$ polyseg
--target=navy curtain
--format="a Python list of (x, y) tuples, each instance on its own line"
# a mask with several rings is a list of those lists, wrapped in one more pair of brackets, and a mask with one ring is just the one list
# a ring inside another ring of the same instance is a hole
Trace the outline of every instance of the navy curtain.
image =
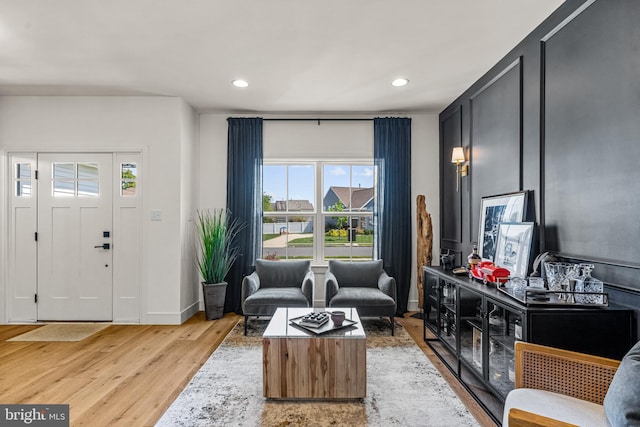
[(241, 303), (241, 285), (244, 276), (252, 272), (261, 247), (262, 203), (261, 193), (262, 185), (261, 181), (262, 177), (261, 171), (263, 159), (263, 139), (262, 135), (263, 123), (262, 118), (228, 118), (227, 186), (227, 208), (231, 213), (232, 218), (239, 218), (245, 225), (237, 237), (236, 242), (240, 249), (240, 255), (227, 276), (228, 283), (224, 311), (242, 314)]
[(374, 161), (377, 171), (377, 192), (374, 210), (374, 249), (376, 258), (383, 260), (384, 269), (388, 274), (396, 279), (398, 295), (396, 316), (402, 316), (407, 310), (411, 272), (411, 118), (374, 118)]

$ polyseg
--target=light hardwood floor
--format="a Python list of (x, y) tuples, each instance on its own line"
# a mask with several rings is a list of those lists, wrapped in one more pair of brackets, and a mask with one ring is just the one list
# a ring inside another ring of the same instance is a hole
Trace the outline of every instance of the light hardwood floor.
[[(69, 403), (72, 426), (153, 426), (195, 373), (222, 341), (226, 335), (243, 316), (227, 313), (224, 318), (214, 321), (206, 321), (202, 312), (180, 326), (134, 325), (113, 325), (80, 342), (7, 342), (6, 340), (38, 327), (34, 325), (0, 325), (0, 404), (22, 403), (44, 404)], [(452, 376), (422, 340), (422, 320), (407, 317), (399, 320), (411, 335), (425, 354), (442, 374), (482, 426), (496, 426), (492, 421)]]

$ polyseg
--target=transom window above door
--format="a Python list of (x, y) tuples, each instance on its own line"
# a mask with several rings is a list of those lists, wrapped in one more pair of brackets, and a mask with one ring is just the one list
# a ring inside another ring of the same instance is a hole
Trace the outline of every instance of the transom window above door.
[(52, 193), (54, 197), (94, 197), (99, 196), (99, 163), (63, 162), (58, 163), (54, 162), (51, 167), (52, 175)]

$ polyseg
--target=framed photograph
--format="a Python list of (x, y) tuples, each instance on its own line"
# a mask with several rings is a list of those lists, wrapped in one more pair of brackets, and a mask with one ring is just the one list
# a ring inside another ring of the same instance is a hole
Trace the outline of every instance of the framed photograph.
[(525, 216), (528, 191), (519, 192), (495, 196), (483, 197), (481, 200), (481, 206), (478, 245), (479, 254), (483, 261), (494, 261), (495, 250), (496, 246), (499, 224), (503, 222), (521, 222), (526, 220)]
[(534, 222), (529, 222), (513, 223), (507, 222), (499, 224), (494, 263), (499, 266), (508, 269), (511, 273), (511, 277), (526, 277), (528, 272), (529, 259), (534, 229)]

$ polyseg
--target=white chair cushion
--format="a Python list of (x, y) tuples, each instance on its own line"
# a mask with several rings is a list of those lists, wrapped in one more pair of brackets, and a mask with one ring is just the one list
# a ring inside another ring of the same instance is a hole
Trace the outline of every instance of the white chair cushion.
[(511, 408), (516, 408), (550, 418), (573, 424), (580, 426), (590, 426), (588, 427), (608, 426), (603, 406), (590, 402), (551, 392), (540, 390), (524, 388), (513, 389), (508, 395), (505, 402), (502, 427), (508, 427), (508, 413)]

